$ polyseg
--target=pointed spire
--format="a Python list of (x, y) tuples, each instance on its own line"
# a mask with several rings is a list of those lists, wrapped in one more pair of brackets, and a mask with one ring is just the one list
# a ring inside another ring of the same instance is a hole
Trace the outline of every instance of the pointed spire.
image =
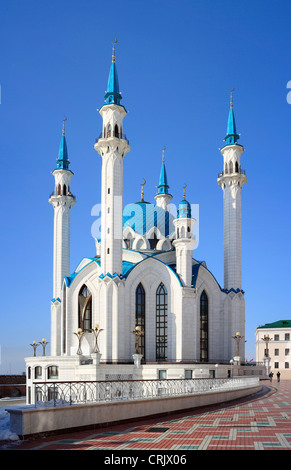
[(115, 37), (115, 42), (113, 43), (112, 62), (110, 70), (109, 75), (106, 94), (105, 93), (105, 98), (106, 104), (115, 104), (119, 105), (122, 98), (122, 97), (119, 91), (119, 84), (117, 70), (115, 60), (115, 46), (117, 42), (117, 40)]
[(65, 122), (67, 119), (66, 116), (63, 120), (63, 124), (62, 137), (59, 150), (59, 153), (57, 161), (57, 169), (62, 169), (67, 170), (69, 169), (69, 165), (70, 163), (68, 157), (68, 153), (66, 140), (65, 133)]
[(230, 107), (228, 119), (227, 130), (227, 134), (225, 138), (226, 145), (231, 145), (236, 144), (238, 139), (240, 138), (239, 134), (237, 134), (236, 127), (235, 118), (233, 108), (233, 96), (234, 88), (233, 88), (230, 93), (231, 93), (230, 102)]
[(161, 169), (160, 174), (158, 189), (158, 194), (168, 194), (168, 192), (169, 186), (168, 186), (166, 170), (165, 165), (165, 159), (164, 154), (166, 147), (164, 147), (162, 151), (162, 165)]

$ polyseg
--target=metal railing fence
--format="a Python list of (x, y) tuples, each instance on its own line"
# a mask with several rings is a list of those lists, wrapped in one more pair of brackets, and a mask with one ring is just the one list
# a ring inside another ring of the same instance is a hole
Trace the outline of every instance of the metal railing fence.
[(148, 399), (162, 397), (171, 397), (183, 395), (197, 394), (213, 392), (234, 390), (258, 386), (259, 382), (259, 377), (237, 377), (233, 378), (213, 379), (204, 378), (184, 379), (133, 380), (107, 381), (83, 381), (61, 382), (34, 382), (35, 402), (35, 406), (48, 406), (101, 403), (122, 400), (135, 400)]

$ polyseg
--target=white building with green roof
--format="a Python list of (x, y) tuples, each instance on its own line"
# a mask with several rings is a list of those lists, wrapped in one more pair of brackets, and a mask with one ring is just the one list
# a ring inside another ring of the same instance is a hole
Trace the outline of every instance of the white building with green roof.
[(260, 326), (256, 330), (256, 362), (263, 362), (267, 356), (269, 359), (269, 372), (273, 372), (275, 381), (276, 379), (276, 375), (279, 371), (281, 379), (291, 379), (291, 320), (281, 320)]

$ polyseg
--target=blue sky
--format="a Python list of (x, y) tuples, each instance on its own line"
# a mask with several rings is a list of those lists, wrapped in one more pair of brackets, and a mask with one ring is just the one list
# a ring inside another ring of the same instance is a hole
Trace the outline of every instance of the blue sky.
[(0, 147), (1, 169), (1, 325), (0, 334), (1, 356), (0, 373), (19, 373), (25, 369), (24, 357), (32, 354), (31, 341), (50, 338), (50, 301), (52, 297), (53, 209), (47, 201), (55, 183), (52, 175), (59, 148), (63, 118), (67, 115), (66, 132), (71, 168), (74, 173), (71, 188), (77, 199), (71, 215), (71, 272), (84, 256), (95, 256), (91, 227), (95, 219), (91, 214), (94, 205), (100, 203), (100, 182), (101, 158), (92, 147), (101, 130), (101, 118), (97, 110), (103, 103), (111, 60), (112, 42), (117, 36), (116, 59), (123, 102), (128, 112), (124, 125), (132, 149), (124, 161), (124, 205), (139, 200), (141, 182), (146, 178), (145, 195), (147, 200), (153, 201), (160, 171), (162, 148), (166, 145), (166, 161), (168, 178), (174, 203), (178, 204), (183, 194), (183, 185), (187, 182), (187, 198), (193, 204), (199, 204), (199, 244), (193, 255), (196, 259), (204, 261), (223, 287), (223, 230), (222, 191), (217, 184), (217, 176), (222, 168), (221, 148), (225, 136), (229, 106), (229, 91), (234, 87), (234, 104), (237, 126), (245, 151), (241, 159), (249, 180), (242, 193), (243, 286), (246, 304), (246, 353), (248, 360), (255, 357), (255, 328), (265, 323), (290, 318), (290, 205), (291, 107), (287, 100), (287, 83), (291, 79), (290, 56), (290, 28), (291, 6), (290, 1), (252, 0), (156, 0), (90, 1), (10, 1), (1, 2), (0, 56), (1, 64)]

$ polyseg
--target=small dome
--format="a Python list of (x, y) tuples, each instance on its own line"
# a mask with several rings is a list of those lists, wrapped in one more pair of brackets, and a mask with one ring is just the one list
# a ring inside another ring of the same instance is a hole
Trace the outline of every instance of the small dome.
[(177, 213), (177, 218), (191, 218), (191, 206), (189, 202), (185, 199), (184, 199), (180, 202)]

